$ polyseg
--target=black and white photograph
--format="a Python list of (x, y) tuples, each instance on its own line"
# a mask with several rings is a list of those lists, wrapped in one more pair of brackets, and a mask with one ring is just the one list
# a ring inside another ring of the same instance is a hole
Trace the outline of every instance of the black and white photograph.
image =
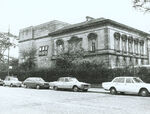
[(0, 0), (0, 69), (0, 114), (150, 114), (150, 0)]

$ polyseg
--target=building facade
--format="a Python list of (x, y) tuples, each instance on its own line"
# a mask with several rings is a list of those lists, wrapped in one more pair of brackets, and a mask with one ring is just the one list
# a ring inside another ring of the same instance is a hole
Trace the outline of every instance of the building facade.
[(32, 49), (32, 48), (36, 49), (35, 62), (38, 68), (47, 68), (54, 67), (55, 65), (56, 56), (63, 52), (66, 52), (71, 50), (73, 51), (83, 49), (85, 53), (85, 58), (91, 61), (95, 61), (98, 63), (104, 63), (109, 68), (123, 67), (137, 65), (145, 65), (150, 64), (150, 59), (149, 55), (150, 47), (150, 34), (147, 33), (128, 26), (109, 19), (102, 18), (94, 19), (87, 16), (87, 20), (84, 22), (71, 25), (71, 24), (66, 23), (58, 21), (51, 21), (51, 22), (32, 27), (30, 27), (20, 30), (19, 53), (19, 61), (20, 63), (25, 61), (25, 58), (22, 56), (24, 51), (28, 51)]

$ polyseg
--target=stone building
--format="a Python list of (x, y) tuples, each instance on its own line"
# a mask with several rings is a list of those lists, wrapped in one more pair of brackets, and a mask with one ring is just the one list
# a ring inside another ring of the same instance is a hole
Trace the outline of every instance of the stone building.
[(90, 17), (87, 17), (85, 22), (74, 24), (70, 24), (58, 21), (53, 21), (36, 26), (29, 27), (24, 29), (20, 30), (19, 53), (20, 53), (19, 62), (22, 62), (26, 59), (22, 55), (24, 50), (28, 51), (32, 48), (36, 48), (35, 62), (38, 68), (44, 68), (51, 67), (55, 66), (56, 55), (69, 50), (75, 50), (84, 49), (85, 54), (85, 58), (91, 61), (97, 61), (97, 63), (103, 62), (109, 68), (121, 67), (137, 65), (145, 65), (150, 64), (149, 50), (150, 48), (150, 34), (117, 22), (109, 19), (102, 18), (94, 19)]

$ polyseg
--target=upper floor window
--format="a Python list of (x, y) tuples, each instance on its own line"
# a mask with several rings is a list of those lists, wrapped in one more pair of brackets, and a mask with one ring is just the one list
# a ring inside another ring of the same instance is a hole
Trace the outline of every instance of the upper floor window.
[(142, 39), (140, 42), (140, 54), (143, 55), (144, 55), (144, 41)]
[(134, 37), (130, 36), (128, 38), (128, 51), (129, 53), (133, 53), (133, 38)]
[(39, 56), (47, 56), (48, 52), (48, 50), (49, 46), (47, 45), (43, 46), (40, 46), (39, 51)]
[(56, 50), (57, 54), (63, 53), (64, 49), (64, 44), (63, 40), (57, 40), (56, 43)]
[(68, 41), (69, 45), (69, 50), (72, 51), (77, 51), (82, 49), (82, 38), (80, 38), (76, 36), (72, 36), (70, 40)]
[(123, 34), (121, 37), (122, 39), (122, 50), (123, 52), (127, 52), (127, 36)]
[(88, 44), (89, 51), (95, 52), (97, 48), (97, 44), (98, 46), (97, 41), (97, 34), (95, 33), (91, 33), (89, 34), (88, 35), (88, 42), (89, 46)]
[(117, 55), (116, 60), (116, 67), (119, 67), (120, 65), (119, 57)]
[(138, 44), (139, 40), (137, 39), (135, 39), (134, 42), (134, 51), (137, 55), (138, 53)]
[(120, 33), (116, 32), (114, 34), (114, 39), (115, 37), (114, 42), (114, 49), (118, 51), (120, 51)]

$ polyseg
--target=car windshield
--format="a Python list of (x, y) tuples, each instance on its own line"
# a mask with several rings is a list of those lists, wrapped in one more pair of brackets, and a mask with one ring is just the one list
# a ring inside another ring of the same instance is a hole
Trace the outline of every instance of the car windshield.
[(45, 81), (41, 78), (36, 78), (33, 80), (43, 82)]
[(18, 81), (18, 78), (10, 78), (11, 81)]
[(69, 78), (69, 81), (76, 82), (80, 82), (75, 78)]
[(134, 83), (143, 83), (143, 81), (139, 78), (134, 78), (132, 79), (136, 82)]

